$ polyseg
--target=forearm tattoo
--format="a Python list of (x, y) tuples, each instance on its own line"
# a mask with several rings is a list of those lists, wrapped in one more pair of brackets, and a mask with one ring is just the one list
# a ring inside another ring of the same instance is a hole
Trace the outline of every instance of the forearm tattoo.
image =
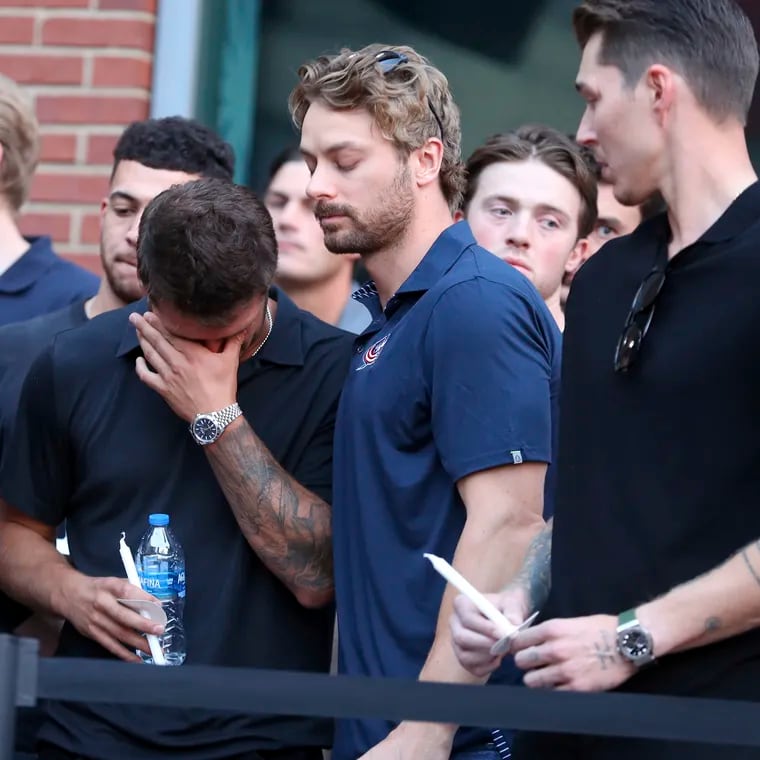
[(333, 583), (333, 567), (331, 537), (331, 507), (296, 482), (274, 459), (247, 423), (228, 429), (216, 443), (208, 448), (209, 460), (244, 535), (265, 565), (289, 587), (319, 591), (331, 590)]
[(516, 582), (526, 590), (530, 611), (540, 609), (546, 601), (551, 587), (551, 551), (553, 527), (553, 520), (550, 520), (534, 538), (529, 545), (523, 565), (516, 578)]
[[(741, 554), (745, 565), (759, 587), (760, 585), (760, 573), (758, 573), (757, 569), (752, 563), (749, 557), (749, 547), (742, 550)], [(760, 551), (760, 540), (752, 545)]]

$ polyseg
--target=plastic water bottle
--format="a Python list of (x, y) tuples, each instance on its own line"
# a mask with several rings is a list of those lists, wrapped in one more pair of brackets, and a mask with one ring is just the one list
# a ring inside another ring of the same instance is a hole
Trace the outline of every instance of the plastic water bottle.
[[(149, 515), (149, 527), (141, 539), (136, 554), (136, 565), (142, 588), (160, 601), (167, 617), (167, 621), (164, 632), (159, 639), (167, 665), (182, 665), (186, 656), (186, 648), (183, 615), (186, 591), (185, 576), (185, 562), (183, 550), (176, 537), (169, 527), (169, 515), (158, 513)], [(138, 651), (144, 662), (150, 663), (154, 662), (151, 656)]]

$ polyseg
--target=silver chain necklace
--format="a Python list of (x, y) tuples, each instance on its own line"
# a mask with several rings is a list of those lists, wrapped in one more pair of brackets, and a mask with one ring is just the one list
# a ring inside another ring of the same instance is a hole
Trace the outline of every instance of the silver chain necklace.
[(249, 360), (253, 358), (260, 350), (264, 344), (265, 344), (271, 333), (273, 325), (273, 322), (269, 306), (267, 303), (266, 310), (266, 318), (268, 325), (267, 333), (257, 346), (247, 358)]

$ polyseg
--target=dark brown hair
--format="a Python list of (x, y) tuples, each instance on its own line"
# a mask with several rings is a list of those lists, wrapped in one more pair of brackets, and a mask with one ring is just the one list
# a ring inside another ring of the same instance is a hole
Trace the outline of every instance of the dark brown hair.
[(138, 241), (138, 273), (152, 302), (168, 302), (181, 312), (210, 324), (223, 323), (236, 310), (257, 296), (266, 294), (274, 276), (277, 260), (277, 249), (271, 217), (259, 199), (250, 189), (220, 179), (206, 178), (172, 187), (156, 196), (148, 205), (140, 221)]
[(597, 181), (593, 171), (582, 155), (580, 146), (561, 132), (545, 125), (524, 125), (513, 131), (492, 136), (472, 153), (466, 164), (468, 185), (465, 191), (463, 207), (465, 211), (477, 191), (477, 186), (480, 175), (489, 165), (504, 162), (540, 161), (568, 180), (579, 192), (581, 199), (581, 209), (578, 221), (578, 238), (586, 237), (593, 229), (597, 213)]
[(750, 21), (734, 0), (586, 0), (574, 10), (573, 23), (578, 43), (583, 49), (594, 34), (602, 33), (599, 63), (619, 68), (627, 86), (634, 87), (649, 66), (656, 63), (667, 65), (683, 77), (704, 109), (719, 121), (732, 116), (746, 123), (758, 72), (758, 46)]

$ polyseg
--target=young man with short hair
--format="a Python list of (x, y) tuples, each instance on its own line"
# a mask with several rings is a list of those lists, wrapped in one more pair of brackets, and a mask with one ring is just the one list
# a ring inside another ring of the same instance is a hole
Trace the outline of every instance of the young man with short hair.
[[(744, 131), (758, 70), (758, 48), (751, 22), (734, 0), (587, 0), (574, 11), (574, 27), (583, 54), (575, 85), (586, 103), (577, 138), (592, 147), (619, 202), (637, 206), (660, 190), (668, 211), (640, 225), (633, 234), (609, 242), (579, 271), (568, 306), (563, 365), (558, 491), (555, 525), (536, 539), (528, 561), (512, 586), (495, 600), (515, 621), (540, 608), (543, 622), (519, 634), (512, 646), (528, 687), (588, 691), (621, 690), (641, 693), (760, 701), (760, 515), (760, 451), (757, 435), (760, 358), (756, 337), (760, 314), (757, 284), (760, 273), (760, 185), (749, 158)], [(712, 746), (677, 742), (526, 734), (517, 737), (514, 758), (609, 760), (690, 760), (717, 756)], [(452, 625), (460, 663), (483, 676), (496, 664), (486, 648), (495, 631), (461, 598)], [(717, 753), (721, 760), (757, 760), (758, 748), (723, 747)]]
[(50, 237), (44, 236), (25, 238), (19, 230), (16, 217), (28, 196), (39, 157), (39, 129), (31, 101), (18, 85), (7, 77), (0, 75), (0, 326), (29, 319), (61, 308), (74, 301), (89, 297), (96, 291), (98, 283), (97, 277), (83, 268), (61, 258), (54, 253)]
[(362, 304), (351, 298), (351, 294), (359, 288), (354, 279), (354, 265), (359, 256), (351, 253), (336, 255), (325, 248), (322, 230), (314, 214), (314, 201), (305, 194), (309, 179), (309, 171), (299, 151), (291, 147), (278, 155), (272, 163), (264, 199), (272, 218), (278, 243), (278, 266), (275, 281), (298, 306), (328, 323), (353, 333), (360, 333), (369, 323), (369, 312)]
[[(65, 618), (58, 655), (139, 660), (135, 649), (147, 650), (142, 633), (161, 633), (159, 627), (119, 603), (119, 598), (152, 598), (128, 584), (117, 550), (120, 532), (134, 551), (152, 512), (166, 512), (186, 557), (187, 596), (184, 611), (188, 664), (325, 671), (329, 668), (333, 617), (330, 512), (333, 431), (336, 406), (350, 353), (350, 337), (300, 310), (282, 293), (270, 287), (276, 266), (276, 240), (268, 212), (251, 191), (221, 179), (207, 178), (169, 187), (150, 202), (143, 213), (138, 232), (137, 273), (148, 299), (104, 314), (76, 329), (59, 334), (35, 361), (23, 386), (19, 413), (0, 478), (5, 520), (0, 527), (0, 582), (7, 593), (30, 606)], [(40, 735), (40, 758), (121, 757), (147, 760), (155, 757), (318, 760), (331, 738), (330, 721), (172, 709), (52, 703)], [(55, 526), (67, 519), (72, 565), (52, 545)]]
[[(435, 681), (476, 682), (454, 659), (447, 623), (454, 596), (422, 555), (427, 551), (445, 557), (480, 589), (500, 589), (518, 566), (531, 539), (543, 526), (545, 474), (551, 461), (559, 374), (559, 331), (535, 288), (520, 273), (477, 245), (466, 222), (452, 223), (466, 183), (461, 161), (459, 113), (443, 74), (412, 48), (372, 45), (357, 51), (346, 50), (303, 64), (290, 103), (311, 178), (307, 189), (331, 252), (359, 252), (373, 281), (355, 295), (368, 305), (374, 321), (359, 338), (341, 399), (335, 441), (334, 555), (340, 641), (340, 672), (351, 675), (409, 677)], [(337, 722), (334, 760), (408, 760), (498, 756), (501, 734), (425, 723), (345, 720)], [(502, 672), (494, 681), (514, 677)]]
[(564, 329), (564, 315), (560, 301), (563, 277), (578, 268), (585, 257), (596, 216), (596, 180), (579, 147), (561, 132), (543, 125), (525, 125), (513, 131), (493, 136), (475, 150), (467, 162), (467, 186), (460, 218), (466, 218), (479, 244), (519, 270), (535, 285), (560, 328)]

